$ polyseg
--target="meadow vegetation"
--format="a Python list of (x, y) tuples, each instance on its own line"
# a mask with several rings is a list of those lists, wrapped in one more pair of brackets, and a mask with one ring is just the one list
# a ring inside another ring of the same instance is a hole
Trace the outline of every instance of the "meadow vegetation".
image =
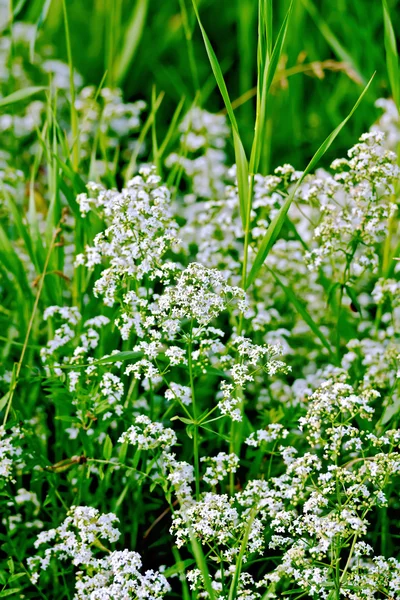
[(398, 224), (400, 184), (400, 79), (396, 32), (400, 23), (395, 1), (239, 0), (198, 1), (98, 0), (0, 0), (0, 558), (0, 598), (63, 600), (198, 600), (339, 599), (358, 600), (400, 600), (400, 339), (400, 238)]

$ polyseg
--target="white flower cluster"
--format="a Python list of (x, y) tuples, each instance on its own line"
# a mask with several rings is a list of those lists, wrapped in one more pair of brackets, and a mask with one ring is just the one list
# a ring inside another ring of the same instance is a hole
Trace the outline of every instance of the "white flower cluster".
[(217, 317), (236, 299), (241, 312), (246, 311), (246, 296), (244, 291), (240, 288), (228, 285), (224, 274), (215, 269), (210, 269), (198, 263), (191, 263), (178, 278), (175, 286), (168, 287), (158, 302), (160, 312), (168, 323), (168, 328), (174, 330), (173, 322), (178, 322), (183, 319), (194, 320), (197, 324), (204, 326)]
[(113, 543), (118, 540), (120, 535), (119, 531), (115, 526), (119, 520), (114, 514), (100, 514), (98, 510), (90, 507), (80, 506), (73, 506), (69, 511), (67, 517), (59, 527), (40, 533), (35, 543), (35, 547), (38, 548), (43, 545), (51, 545), (45, 549), (43, 557), (39, 555), (29, 558), (28, 563), (33, 572), (32, 579), (37, 582), (41, 570), (47, 569), (53, 556), (59, 555), (61, 560), (70, 559), (75, 566), (84, 565), (95, 565), (97, 560), (92, 551), (92, 545), (102, 546), (101, 540)]
[(105, 260), (109, 261), (110, 266), (102, 271), (102, 275), (96, 282), (94, 288), (95, 295), (103, 296), (105, 304), (111, 306), (116, 302), (117, 293), (128, 277), (140, 282), (147, 275), (152, 281), (155, 277), (169, 279), (169, 269), (172, 265), (165, 263), (161, 264), (161, 258), (170, 247), (178, 243), (176, 235), (177, 226), (172, 216), (169, 190), (160, 183), (160, 179), (152, 169), (143, 167), (138, 175), (129, 181), (126, 187), (121, 192), (108, 190), (96, 184), (88, 186), (94, 197), (81, 194), (78, 199), (83, 215), (94, 207), (103, 215), (108, 224), (107, 229), (96, 236), (93, 247), (88, 247), (85, 253), (77, 256), (76, 263), (91, 268)]
[(14, 427), (9, 430), (5, 430), (4, 426), (0, 426), (0, 476), (1, 478), (13, 480), (13, 470), (21, 467), (22, 461), (22, 449), (18, 443), (22, 436), (21, 430), (17, 427)]
[(396, 154), (385, 149), (384, 134), (380, 132), (371, 132), (361, 136), (360, 142), (348, 151), (349, 159), (334, 160), (332, 167), (337, 173), (307, 182), (307, 193), (302, 192), (302, 199), (321, 204), (321, 219), (314, 232), (314, 247), (306, 256), (311, 269), (316, 269), (332, 259), (344, 264), (346, 269), (359, 276), (365, 269), (375, 270), (378, 264), (376, 245), (384, 239), (390, 217), (395, 214), (397, 207), (393, 199), (394, 184), (399, 178), (400, 174)]
[(239, 457), (233, 453), (227, 454), (223, 452), (219, 452), (215, 457), (202, 457), (201, 462), (204, 462), (207, 466), (206, 470), (202, 479), (211, 486), (215, 486), (226, 478), (229, 473), (236, 473), (239, 466)]
[[(399, 443), (400, 430), (392, 430), (379, 437), (363, 426), (371, 417), (373, 410), (370, 404), (377, 396), (371, 391), (356, 395), (348, 384), (331, 380), (326, 382), (308, 399), (309, 409), (306, 416), (300, 419), (300, 429), (308, 430), (311, 448), (301, 448), (302, 433), (297, 429), (294, 433), (298, 447), (280, 445), (285, 471), (280, 475), (249, 481), (243, 490), (230, 498), (223, 494), (206, 493), (196, 502), (185, 503), (174, 515), (171, 531), (176, 537), (177, 546), (189, 544), (192, 535), (206, 546), (221, 566), (211, 575), (217, 598), (224, 598), (223, 589), (227, 588), (237, 566), (238, 551), (244, 552), (244, 562), (250, 561), (254, 553), (261, 554), (266, 543), (275, 553), (279, 548), (283, 553), (277, 567), (271, 566), (269, 572), (258, 581), (252, 581), (252, 590), (257, 598), (258, 591), (267, 588), (277, 598), (282, 585), (292, 581), (311, 597), (329, 599), (337, 567), (340, 597), (352, 599), (375, 599), (382, 588), (388, 590), (397, 598), (399, 567), (397, 560), (370, 555), (374, 550), (363, 540), (369, 533), (368, 515), (387, 502), (385, 491), (393, 478), (400, 475)], [(285, 439), (290, 433), (277, 424), (248, 438), (251, 445), (259, 446), (262, 441), (275, 442)], [(202, 574), (195, 569), (188, 578), (194, 589), (205, 590)], [(349, 556), (346, 550), (346, 564), (340, 562), (341, 547), (351, 548)], [(230, 455), (223, 455), (220, 462), (228, 459)], [(353, 425), (357, 420), (361, 423), (359, 428)]]
[(121, 442), (127, 442), (138, 447), (139, 450), (147, 450), (159, 448), (167, 449), (176, 444), (177, 440), (175, 432), (170, 428), (165, 428), (162, 423), (158, 423), (152, 422), (146, 415), (138, 415), (135, 420), (135, 425), (132, 425), (127, 431), (123, 433), (119, 440)]
[(35, 544), (36, 549), (45, 544), (51, 546), (44, 551), (44, 557), (37, 555), (28, 559), (29, 566), (32, 571), (32, 581), (37, 582), (40, 576), (40, 572), (47, 569), (53, 556), (63, 561), (70, 560), (79, 570), (76, 575), (75, 596), (76, 600), (83, 600), (89, 597), (93, 600), (105, 600), (111, 598), (126, 600), (130, 597), (134, 600), (155, 600), (164, 597), (171, 589), (166, 579), (160, 572), (152, 570), (141, 572), (142, 562), (139, 554), (127, 550), (110, 552), (105, 558), (98, 557), (94, 550), (108, 550), (103, 545), (102, 541), (115, 542), (121, 535), (115, 525), (119, 521), (113, 513), (101, 514), (94, 508), (81, 506), (71, 508), (66, 519), (58, 528), (40, 533)]
[(283, 361), (278, 359), (283, 353), (283, 347), (279, 344), (270, 344), (264, 345), (254, 344), (250, 339), (243, 336), (239, 336), (232, 341), (232, 346), (237, 354), (239, 362), (230, 359), (230, 371), (232, 382), (225, 381), (221, 382), (220, 389), (220, 394), (221, 398), (218, 404), (219, 409), (223, 415), (229, 415), (233, 421), (242, 421), (242, 416), (240, 406), (242, 401), (241, 396), (241, 390), (245, 388), (248, 384), (254, 382), (256, 378), (256, 374), (261, 371), (271, 378), (279, 373), (287, 373), (292, 369)]

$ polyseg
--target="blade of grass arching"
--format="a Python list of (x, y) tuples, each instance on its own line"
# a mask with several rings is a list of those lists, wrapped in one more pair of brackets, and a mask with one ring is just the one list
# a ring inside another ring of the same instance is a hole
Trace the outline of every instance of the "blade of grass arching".
[(19, 102), (19, 101), (27, 99), (32, 96), (46, 89), (46, 87), (42, 86), (32, 86), (17, 91), (12, 93), (7, 96), (0, 98), (0, 108)]
[(115, 81), (117, 85), (121, 85), (125, 78), (132, 63), (141, 39), (145, 27), (149, 4), (149, 0), (137, 0), (136, 5), (133, 11), (129, 22), (125, 31), (122, 48), (116, 60), (115, 69)]
[(135, 149), (132, 155), (124, 177), (125, 183), (131, 179), (137, 167), (137, 160), (142, 146), (149, 130), (152, 124), (154, 116), (159, 108), (164, 97), (164, 92), (161, 92), (158, 96), (153, 107), (152, 111), (149, 115), (141, 130), (139, 137), (136, 143)]
[(19, 287), (24, 296), (27, 292), (31, 295), (31, 289), (26, 274), (24, 266), (21, 260), (18, 256), (13, 247), (13, 245), (2, 225), (0, 223), (0, 257), (2, 265), (13, 277), (15, 285)]
[(183, 107), (186, 100), (184, 96), (180, 101), (177, 107), (174, 112), (171, 122), (165, 137), (162, 143), (159, 148), (159, 156), (160, 160), (161, 160), (172, 138), (176, 132), (178, 120), (180, 116)]
[(19, 235), (22, 240), (23, 240), (25, 247), (32, 262), (35, 267), (37, 273), (40, 273), (40, 268), (29, 231), (27, 224), (23, 222), (20, 208), (16, 204), (13, 198), (9, 196), (5, 189), (3, 190), (9, 206), (15, 224)]
[(400, 80), (399, 61), (396, 38), (392, 23), (388, 6), (387, 0), (382, 0), (384, 24), (384, 41), (385, 45), (387, 69), (392, 95), (398, 110), (400, 110)]
[(229, 591), (228, 600), (236, 600), (239, 586), (240, 578), (247, 548), (252, 526), (255, 518), (257, 509), (253, 508), (250, 512), (246, 525), (236, 562), (235, 568), (232, 579), (231, 585)]
[(63, 9), (65, 32), (69, 70), (70, 86), (70, 116), (72, 136), (72, 157), (73, 167), (77, 172), (79, 165), (79, 134), (78, 117), (75, 105), (75, 99), (76, 95), (75, 93), (74, 72), (72, 56), (70, 33), (67, 13), (66, 0), (63, 0)]
[[(46, 229), (45, 233), (46, 247), (49, 248), (52, 242), (55, 230), (60, 222), (62, 210), (60, 192), (60, 169), (55, 158), (58, 153), (58, 145), (56, 113), (57, 105), (57, 90), (52, 98), (49, 94), (48, 107), (48, 120), (49, 124), (48, 135), (46, 139), (47, 149), (47, 157), (50, 179), (51, 183), (50, 188), (50, 202), (46, 218)], [(46, 278), (43, 284), (46, 293), (53, 303), (58, 304), (62, 301), (62, 291), (61, 278), (52, 276)], [(62, 243), (53, 249), (54, 250), (49, 258), (50, 263), (50, 271), (63, 271), (64, 259), (64, 249)]]
[[(191, 595), (189, 590), (189, 586), (186, 578), (185, 567), (188, 561), (183, 561), (176, 546), (172, 546), (172, 553), (175, 560), (175, 564), (172, 568), (176, 570), (180, 577), (180, 581), (182, 586), (182, 600), (191, 600)], [(191, 566), (192, 562), (191, 560), (188, 565)]]
[(153, 164), (156, 166), (157, 172), (161, 177), (161, 165), (159, 157), (157, 136), (156, 119), (156, 115), (157, 109), (155, 108), (157, 99), (156, 96), (156, 90), (154, 84), (152, 88), (151, 103), (151, 109), (152, 119), (151, 128), (152, 150)]
[[(252, 0), (236, 0), (237, 26), (237, 48), (240, 59), (238, 63), (239, 92), (242, 96), (246, 91), (252, 87), (255, 68), (254, 60), (256, 44), (255, 43), (254, 28), (257, 10), (257, 3)], [(250, 102), (243, 106), (241, 113), (241, 121), (244, 123), (250, 123), (254, 122), (253, 107)], [(246, 147), (251, 144), (253, 133), (252, 128), (242, 129), (242, 134), (244, 138), (244, 143)]]
[(268, 269), (274, 278), (277, 283), (282, 289), (285, 293), (288, 299), (293, 305), (296, 309), (302, 318), (309, 327), (314, 334), (318, 337), (321, 342), (332, 356), (334, 356), (334, 353), (331, 348), (331, 345), (321, 330), (315, 322), (307, 310), (303, 303), (299, 300), (294, 292), (290, 286), (285, 285), (281, 279), (278, 276), (272, 269)]
[(244, 230), (245, 235), (244, 244), (242, 272), (242, 287), (245, 288), (248, 266), (248, 253), (250, 241), (251, 215), (254, 177), (258, 170), (263, 146), (267, 141), (267, 100), (269, 89), (273, 80), (285, 40), (293, 4), (292, 0), (283, 22), (273, 49), (270, 54), (271, 42), (265, 38), (270, 34), (272, 27), (270, 20), (273, 12), (268, 10), (269, 0), (260, 0), (258, 39), (258, 62), (257, 101), (255, 130), (251, 153), (249, 169), (249, 182), (246, 218)]
[(326, 152), (340, 132), (349, 120), (359, 105), (369, 88), (375, 74), (371, 78), (348, 115), (323, 142), (314, 155), (301, 176), (288, 195), (284, 203), (270, 224), (254, 260), (252, 267), (246, 281), (246, 289), (251, 285), (265, 261), (276, 239), (280, 232), (296, 192), (299, 187), (306, 177), (314, 168), (321, 158)]
[(49, 192), (50, 202), (47, 213), (46, 220), (46, 239), (49, 244), (52, 237), (55, 225), (60, 220), (61, 212), (60, 201), (58, 187), (58, 172), (59, 168), (55, 156), (57, 156), (57, 134), (55, 122), (55, 114), (54, 110), (57, 104), (57, 90), (53, 98), (49, 93), (48, 102), (48, 124), (49, 122), (48, 134), (46, 138), (47, 161), (49, 173)]
[[(264, 71), (259, 73), (258, 81), (260, 82), (260, 87), (258, 91), (257, 111), (254, 141), (252, 147), (249, 169), (252, 176), (257, 172), (259, 164), (263, 139), (265, 135), (266, 120), (267, 114), (267, 96), (276, 71), (286, 37), (288, 28), (289, 20), (293, 5), (293, 0), (292, 0), (281, 27), (271, 55), (264, 58), (260, 57), (260, 65), (264, 64)], [(265, 29), (269, 30), (271, 25), (267, 24)], [(266, 50), (268, 53), (268, 45), (265, 45)], [(262, 33), (260, 30), (259, 36), (261, 39)], [(259, 18), (263, 18), (261, 12)]]
[(203, 552), (201, 545), (189, 528), (190, 536), (190, 540), (191, 546), (196, 562), (197, 566), (201, 573), (205, 589), (207, 593), (210, 600), (215, 600), (215, 595), (207, 565), (206, 559)]
[(354, 72), (357, 76), (360, 84), (365, 85), (366, 81), (353, 57), (351, 56), (339, 41), (328, 25), (321, 16), (312, 0), (302, 0), (304, 6), (314, 21), (320, 32), (339, 60), (349, 64)]
[(192, 0), (194, 9), (202, 35), (205, 47), (211, 66), (215, 78), (221, 94), (232, 126), (237, 174), (238, 188), (241, 217), (244, 229), (246, 226), (246, 216), (248, 208), (248, 164), (246, 154), (241, 139), (236, 119), (232, 107), (229, 95), (219, 63), (200, 18), (195, 0)]
[(42, 5), (39, 17), (34, 27), (34, 32), (32, 37), (30, 41), (30, 59), (33, 64), (34, 62), (34, 56), (36, 40), (39, 30), (43, 24), (46, 19), (52, 0), (43, 0)]
[(29, 203), (27, 217), (28, 219), (30, 235), (34, 246), (36, 255), (41, 268), (43, 263), (43, 253), (44, 249), (42, 241), (36, 207), (36, 203), (35, 180), (40, 163), (42, 152), (40, 145), (39, 144), (39, 149), (35, 157), (35, 162), (32, 168), (29, 185)]
[(3, 427), (6, 425), (16, 387), (17, 387), (21, 369), (24, 359), (35, 318), (43, 288), (45, 279), (47, 272), (52, 251), (53, 251), (56, 240), (60, 232), (59, 228), (57, 227), (53, 234), (46, 257), (42, 273), (38, 282), (37, 291), (31, 314), (25, 336), (20, 358), (15, 368), (15, 376), (13, 376), (10, 386), (9, 393), (7, 400), (7, 404), (3, 421)]
[(193, 40), (192, 41), (193, 32), (189, 22), (189, 20), (185, 0), (179, 0), (179, 2), (181, 13), (182, 23), (186, 40), (188, 51), (189, 64), (193, 83), (194, 90), (195, 94), (199, 91), (200, 87), (199, 82), (198, 71), (194, 53)]

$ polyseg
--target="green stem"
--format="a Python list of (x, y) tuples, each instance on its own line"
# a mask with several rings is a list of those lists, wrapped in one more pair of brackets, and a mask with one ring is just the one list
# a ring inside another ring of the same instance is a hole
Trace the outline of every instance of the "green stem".
[(337, 313), (336, 339), (336, 343), (337, 355), (338, 364), (340, 364), (341, 360), (341, 345), (340, 326), (340, 322), (342, 310), (342, 304), (344, 291), (344, 287), (342, 284), (340, 287), (339, 299)]
[(194, 455), (195, 481), (196, 496), (196, 500), (198, 500), (200, 495), (200, 480), (199, 457), (199, 437), (197, 417), (197, 412), (195, 392), (194, 385), (193, 366), (192, 357), (192, 335), (193, 323), (191, 324), (190, 339), (188, 345), (188, 363), (190, 384), (191, 390), (193, 411), (194, 429), (193, 442), (194, 446), (193, 451)]
[(249, 174), (249, 182), (248, 197), (246, 219), (245, 233), (244, 244), (243, 265), (242, 270), (242, 279), (241, 286), (244, 290), (246, 288), (246, 284), (248, 263), (248, 254), (250, 241), (251, 223), (251, 217), (252, 199), (254, 183), (254, 174)]

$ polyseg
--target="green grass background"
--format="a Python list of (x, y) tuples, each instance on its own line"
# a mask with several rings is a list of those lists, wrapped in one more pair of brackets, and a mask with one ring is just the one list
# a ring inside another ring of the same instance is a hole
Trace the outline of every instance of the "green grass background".
[[(373, 103), (379, 97), (389, 95), (384, 43), (382, 4), (379, 0), (295, 0), (283, 57), (269, 100), (268, 115), (268, 134), (264, 144), (261, 170), (265, 172), (279, 164), (289, 162), (298, 168), (303, 168), (319, 144), (348, 113), (366, 83), (376, 70), (376, 75), (367, 96), (331, 150), (324, 158), (323, 164), (328, 164), (332, 157), (342, 155), (370, 125), (379, 113)], [(121, 86), (126, 100), (142, 98), (150, 101), (153, 85), (157, 92), (164, 91), (165, 96), (157, 116), (157, 128), (163, 133), (167, 128), (177, 105), (184, 96), (188, 108), (196, 96), (204, 107), (212, 111), (223, 110), (223, 103), (213, 77), (191, 2), (186, 0), (67, 0), (73, 62), (88, 83), (98, 85), (107, 70), (107, 84)], [(238, 98), (255, 85), (257, 73), (257, 0), (201, 0), (198, 4), (200, 15), (221, 65), (232, 101)], [(37, 45), (39, 49), (52, 44), (56, 58), (67, 60), (62, 0), (14, 0), (15, 19), (38, 23)], [(253, 97), (235, 110), (245, 148), (249, 150), (253, 134), (255, 101)], [(288, 0), (275, 0), (273, 19), (276, 34), (289, 6)], [(400, 24), (400, 16), (396, 0), (387, 0), (395, 32)], [(311, 62), (319, 76), (301, 70)], [(286, 69), (300, 72), (285, 77)]]

